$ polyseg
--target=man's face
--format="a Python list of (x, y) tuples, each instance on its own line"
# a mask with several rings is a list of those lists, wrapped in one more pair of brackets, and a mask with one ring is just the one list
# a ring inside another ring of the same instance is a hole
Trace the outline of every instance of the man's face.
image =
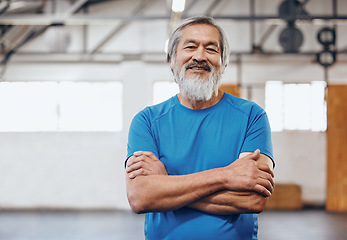
[(204, 101), (209, 101), (212, 97), (217, 95), (222, 73), (221, 64), (220, 35), (218, 30), (212, 26), (205, 24), (196, 24), (184, 28), (182, 32), (182, 36), (177, 48), (176, 58), (170, 63), (174, 74), (175, 80), (179, 85), (181, 94), (191, 100)]
[(185, 27), (182, 31), (182, 36), (177, 48), (176, 56), (174, 60), (177, 70), (181, 71), (185, 64), (189, 64), (186, 66), (185, 75), (186, 77), (191, 79), (199, 77), (201, 79), (208, 80), (212, 69), (216, 72), (219, 72), (221, 67), (220, 33), (215, 27), (205, 24), (193, 24)]

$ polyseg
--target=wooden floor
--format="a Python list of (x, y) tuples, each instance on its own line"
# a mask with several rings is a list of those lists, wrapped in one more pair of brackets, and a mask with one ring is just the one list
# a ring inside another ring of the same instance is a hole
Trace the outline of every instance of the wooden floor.
[[(140, 240), (144, 239), (143, 234), (143, 227), (144, 215), (136, 215), (130, 212), (64, 212), (42, 211), (0, 211), (0, 239), (3, 240)], [(294, 211), (267, 211), (262, 213), (259, 217), (259, 240), (306, 240), (310, 239), (321, 240), (347, 240), (347, 213), (328, 213), (323, 210), (312, 210)]]

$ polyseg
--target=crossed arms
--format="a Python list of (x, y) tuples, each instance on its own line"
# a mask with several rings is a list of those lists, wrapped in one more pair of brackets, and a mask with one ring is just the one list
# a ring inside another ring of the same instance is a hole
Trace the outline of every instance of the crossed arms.
[(258, 150), (252, 153), (242, 153), (238, 159), (228, 166), (186, 175), (173, 176), (167, 174), (165, 167), (161, 161), (152, 153), (143, 151), (136, 152), (128, 160), (126, 166), (126, 179), (128, 200), (133, 211), (137, 213), (169, 211), (177, 209), (185, 206), (209, 213), (221, 215), (227, 215), (243, 213), (258, 213), (264, 210), (267, 199), (272, 193), (274, 184), (273, 177), (272, 162), (268, 156), (261, 154)]

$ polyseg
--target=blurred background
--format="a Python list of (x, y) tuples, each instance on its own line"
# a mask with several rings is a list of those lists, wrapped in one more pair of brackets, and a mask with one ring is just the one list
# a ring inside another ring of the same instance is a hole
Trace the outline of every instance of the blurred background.
[[(182, 18), (199, 15), (212, 16), (225, 31), (231, 48), (231, 58), (222, 80), (222, 90), (255, 102), (266, 110), (270, 119), (276, 165), (275, 174), (276, 188), (264, 215), (271, 219), (276, 212), (292, 210), (298, 212), (307, 209), (319, 209), (320, 214), (343, 212), (337, 216), (347, 222), (347, 155), (344, 151), (347, 147), (347, 34), (347, 0), (189, 0), (183, 1), (157, 0), (4, 0), (0, 2), (0, 239), (21, 239), (8, 227), (20, 223), (19, 219), (30, 221), (48, 213), (57, 214), (65, 221), (90, 211), (92, 220), (100, 213), (112, 213), (113, 227), (118, 225), (116, 232), (128, 230), (122, 219), (136, 222), (141, 234), (144, 217), (132, 215), (126, 198), (124, 170), (128, 129), (133, 116), (145, 107), (169, 98), (178, 92), (165, 57), (167, 39)], [(72, 234), (58, 239), (90, 239)], [(110, 238), (112, 234), (99, 239), (132, 239), (127, 235)], [(39, 231), (39, 224), (26, 231)], [(43, 239), (55, 239), (48, 233)], [(41, 239), (34, 233), (30, 239)], [(57, 232), (68, 231), (62, 228)]]

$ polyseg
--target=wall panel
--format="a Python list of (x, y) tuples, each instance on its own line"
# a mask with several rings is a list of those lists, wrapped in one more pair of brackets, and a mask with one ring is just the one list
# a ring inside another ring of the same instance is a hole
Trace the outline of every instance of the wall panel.
[(327, 100), (328, 114), (327, 143), (327, 190), (326, 209), (332, 211), (347, 211), (347, 153), (346, 155), (347, 146), (347, 85), (330, 85), (328, 89), (328, 96)]
[(233, 95), (237, 97), (240, 97), (240, 89), (239, 85), (235, 84), (222, 84), (220, 87), (221, 90), (225, 92)]

